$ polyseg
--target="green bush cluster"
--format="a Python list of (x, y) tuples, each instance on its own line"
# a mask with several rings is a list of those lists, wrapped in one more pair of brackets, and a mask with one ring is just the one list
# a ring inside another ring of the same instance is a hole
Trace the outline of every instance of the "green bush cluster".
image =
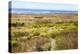
[[(53, 37), (58, 35), (56, 34), (59, 34), (64, 31), (67, 32), (76, 28), (78, 26), (74, 26), (76, 25), (72, 22), (67, 22), (69, 23), (57, 24), (48, 24), (50, 23), (46, 24), (36, 24), (28, 25), (32, 27), (28, 28), (32, 30), (31, 31), (23, 32), (15, 32), (14, 35), (17, 36), (46, 36)], [(27, 28), (27, 27), (26, 26), (26, 28)]]
[(17, 23), (11, 23), (11, 26), (16, 27), (20, 27), (26, 25), (23, 23), (15, 22)]

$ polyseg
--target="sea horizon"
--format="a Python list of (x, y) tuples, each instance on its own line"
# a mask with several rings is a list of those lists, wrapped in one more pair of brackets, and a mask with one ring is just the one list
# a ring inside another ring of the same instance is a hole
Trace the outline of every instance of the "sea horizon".
[(28, 9), (16, 8), (9, 8), (9, 11), (11, 11), (11, 13), (15, 13), (22, 14), (48, 14), (52, 13), (50, 14), (55, 13), (71, 13), (75, 14), (79, 12), (78, 11), (70, 10), (53, 10), (41, 9)]

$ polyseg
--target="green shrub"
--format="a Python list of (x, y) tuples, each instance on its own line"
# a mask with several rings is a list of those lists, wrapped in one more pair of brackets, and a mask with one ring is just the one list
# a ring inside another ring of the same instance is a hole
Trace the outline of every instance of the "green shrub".
[(37, 31), (33, 31), (35, 32), (32, 32), (33, 36), (39, 36), (41, 34)]
[(16, 40), (12, 40), (10, 41), (12, 46), (15, 47), (18, 45), (17, 41)]

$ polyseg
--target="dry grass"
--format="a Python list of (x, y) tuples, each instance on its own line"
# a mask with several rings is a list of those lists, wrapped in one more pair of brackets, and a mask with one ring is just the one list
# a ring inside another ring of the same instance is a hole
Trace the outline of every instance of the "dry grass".
[(78, 37), (77, 32), (78, 34), (77, 29), (78, 25), (77, 24), (77, 14), (30, 14), (32, 15), (28, 14), (12, 14), (11, 19), (11, 24), (10, 22), (11, 26), (11, 32), (10, 30), (11, 34), (11, 41), (8, 41), (11, 43), (12, 51), (13, 52), (26, 52), (41, 51), (50, 51), (52, 46), (51, 43), (51, 39), (57, 40), (56, 41), (54, 45), (56, 45), (53, 50), (57, 50), (70, 49), (77, 49), (78, 47), (78, 40), (77, 42)]

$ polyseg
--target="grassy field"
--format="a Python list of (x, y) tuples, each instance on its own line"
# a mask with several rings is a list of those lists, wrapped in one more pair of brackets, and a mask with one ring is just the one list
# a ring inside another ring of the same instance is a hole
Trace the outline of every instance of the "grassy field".
[(78, 17), (77, 14), (18, 14), (14, 13), (16, 14), (12, 14), (10, 20), (11, 18), (11, 23), (8, 24), (11, 24), (11, 31), (9, 29), (9, 32), (11, 32), (11, 41), (10, 39), (9, 42), (10, 44), (11, 42), (12, 52), (26, 52), (41, 51), (49, 51), (58, 50), (73, 49), (77, 49), (78, 47), (78, 39), (77, 41), (78, 37), (78, 19), (77, 21)]

